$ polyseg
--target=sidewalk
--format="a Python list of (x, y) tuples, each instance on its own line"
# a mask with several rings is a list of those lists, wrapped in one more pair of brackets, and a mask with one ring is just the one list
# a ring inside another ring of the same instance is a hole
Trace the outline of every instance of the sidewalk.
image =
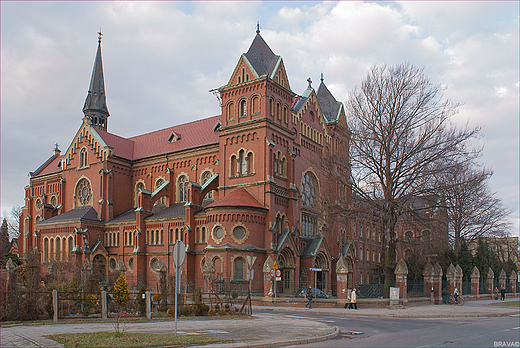
[[(427, 318), (484, 317), (519, 315), (519, 307), (513, 307), (491, 306), (490, 303), (499, 303), (499, 301), (490, 301), (466, 302), (465, 306), (455, 306), (443, 305), (408, 307), (400, 309), (380, 308), (361, 308), (357, 310), (351, 310), (340, 308), (322, 308), (316, 307), (309, 310), (305, 307), (287, 307), (253, 306), (253, 319), (228, 320), (222, 319), (218, 320), (204, 319), (178, 320), (178, 335), (201, 335), (234, 340), (236, 343), (216, 344), (208, 345), (203, 347), (276, 347), (327, 340), (336, 337), (339, 333), (338, 327), (322, 322), (298, 317), (276, 316), (268, 312), (271, 311), (280, 311), (296, 313), (316, 313), (343, 316), (361, 317), (365, 316)], [(53, 341), (44, 337), (47, 335), (61, 333), (89, 332), (102, 331), (114, 331), (113, 324), (100, 322), (86, 323), (71, 323), (7, 326), (1, 329), (1, 347), (62, 347)], [(121, 324), (121, 329), (127, 332), (174, 333), (174, 321), (157, 321), (141, 323), (127, 323)], [(259, 310), (267, 311), (267, 313), (258, 313)]]

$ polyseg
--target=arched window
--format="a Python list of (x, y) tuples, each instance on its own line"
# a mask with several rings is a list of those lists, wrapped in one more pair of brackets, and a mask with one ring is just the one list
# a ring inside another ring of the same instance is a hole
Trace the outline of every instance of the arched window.
[(284, 123), (288, 123), (288, 110), (287, 106), (284, 106), (283, 111), (283, 115)]
[(269, 101), (269, 111), (271, 116), (275, 115), (274, 114), (274, 100), (271, 98)]
[(251, 102), (252, 104), (252, 113), (253, 115), (259, 113), (260, 111), (260, 101), (259, 97), (255, 96), (256, 97), (253, 97)]
[[(201, 177), (201, 183), (202, 187), (212, 176), (212, 173), (209, 171), (207, 171), (203, 173)], [(213, 191), (210, 191), (205, 195), (204, 200), (212, 200), (213, 198)]]
[(240, 150), (239, 153), (239, 161), (238, 165), (239, 165), (238, 169), (239, 175), (243, 175), (247, 174), (247, 159), (245, 155), (245, 151), (244, 150)]
[(282, 177), (284, 177), (285, 173), (284, 166), (285, 168), (285, 158), (282, 158), (279, 165), (279, 175)]
[[(166, 196), (162, 196), (155, 202), (154, 206), (165, 206), (166, 202)], [(164, 184), (165, 181), (161, 178), (157, 180), (155, 184), (155, 190), (157, 190), (160, 186)]]
[(281, 104), (279, 103), (277, 103), (276, 107), (276, 111), (277, 119), (281, 120)]
[(48, 262), (49, 260), (49, 239), (47, 238), (45, 238), (43, 244), (43, 260), (44, 262)]
[(204, 243), (206, 242), (206, 227), (202, 227), (201, 232), (201, 242)]
[(178, 189), (179, 197), (178, 201), (181, 202), (186, 202), (188, 197), (187, 196), (187, 192), (188, 180), (186, 176), (181, 176), (178, 180)]
[(82, 148), (79, 155), (79, 166), (80, 168), (85, 167), (88, 165), (87, 150), (86, 148)]
[(310, 208), (315, 208), (317, 203), (318, 187), (316, 178), (312, 172), (307, 172), (304, 176), (302, 182), (302, 198), (303, 206)]
[(244, 274), (245, 268), (245, 261), (243, 258), (239, 257), (234, 260), (234, 280), (244, 280), (245, 278)]
[(61, 238), (57, 237), (55, 241), (55, 258), (57, 261), (61, 260)]
[(407, 231), (405, 234), (405, 240), (409, 242), (413, 241), (414, 239), (414, 235), (412, 231)]
[(68, 239), (68, 244), (67, 248), (68, 250), (67, 255), (70, 260), (72, 258), (73, 246), (73, 238), (71, 235)]
[(138, 201), (138, 196), (139, 190), (144, 190), (145, 188), (145, 186), (143, 182), (138, 182), (135, 187), (135, 194), (134, 203), (134, 207), (139, 207), (140, 205)]
[(247, 116), (247, 103), (245, 99), (240, 101), (240, 117), (244, 117)]
[(235, 104), (232, 102), (228, 104), (227, 111), (227, 116), (228, 120), (233, 120), (235, 117), (234, 113), (235, 109)]
[(76, 187), (76, 201), (78, 206), (87, 206), (92, 205), (92, 194), (90, 182), (85, 178), (79, 181)]
[(422, 231), (422, 237), (423, 241), (428, 242), (426, 241), (430, 241), (431, 237), (431, 234), (429, 230), (426, 230)]

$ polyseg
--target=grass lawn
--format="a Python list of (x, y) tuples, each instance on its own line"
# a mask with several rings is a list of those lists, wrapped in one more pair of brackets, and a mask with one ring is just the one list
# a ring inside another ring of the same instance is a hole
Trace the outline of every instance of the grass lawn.
[(498, 306), (506, 306), (519, 307), (520, 305), (520, 300), (513, 301), (509, 301), (505, 300), (506, 301), (501, 301), (496, 303), (492, 303), (491, 305)]
[(200, 345), (223, 342), (232, 342), (232, 340), (228, 340), (216, 338), (189, 335), (185, 336), (170, 334), (129, 333), (128, 332), (94, 332), (90, 333), (78, 333), (49, 335), (47, 337), (56, 341), (67, 347), (144, 347), (185, 346), (196, 345)]

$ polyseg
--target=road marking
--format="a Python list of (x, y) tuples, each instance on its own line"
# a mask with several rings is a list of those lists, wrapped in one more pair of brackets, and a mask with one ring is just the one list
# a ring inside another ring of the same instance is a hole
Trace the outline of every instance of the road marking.
[(330, 323), (334, 323), (337, 321), (333, 320), (319, 320), (321, 322)]
[(287, 315), (285, 316), (289, 318), (304, 319), (309, 319), (309, 317), (301, 316), (291, 315)]

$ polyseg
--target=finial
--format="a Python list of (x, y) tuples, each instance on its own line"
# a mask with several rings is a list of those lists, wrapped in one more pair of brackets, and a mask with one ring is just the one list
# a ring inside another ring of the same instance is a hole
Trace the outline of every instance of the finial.
[(259, 20), (257, 23), (256, 29), (256, 33), (259, 34), (260, 34), (260, 29)]
[(322, 83), (324, 80), (323, 72), (321, 72), (321, 78), (320, 79)]
[(307, 81), (309, 85), (308, 87), (311, 88), (312, 81), (310, 77), (307, 79)]
[(59, 144), (57, 143), (55, 143), (55, 150), (59, 150), (58, 149)]
[(98, 43), (101, 43), (102, 35), (103, 35), (101, 31), (101, 27), (100, 30), (98, 33)]

